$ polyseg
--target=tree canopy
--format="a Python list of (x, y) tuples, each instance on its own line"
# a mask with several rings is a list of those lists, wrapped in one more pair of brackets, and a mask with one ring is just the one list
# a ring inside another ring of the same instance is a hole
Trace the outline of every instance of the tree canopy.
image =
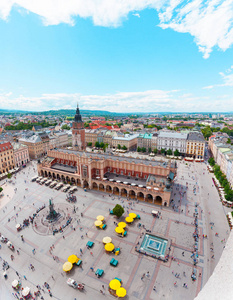
[(122, 216), (124, 212), (124, 209), (121, 205), (117, 204), (116, 205), (113, 209), (113, 214), (117, 216), (118, 218)]

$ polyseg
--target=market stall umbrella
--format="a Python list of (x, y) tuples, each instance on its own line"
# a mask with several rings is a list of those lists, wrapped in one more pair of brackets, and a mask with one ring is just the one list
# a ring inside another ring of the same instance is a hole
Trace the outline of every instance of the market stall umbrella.
[(115, 279), (114, 279), (110, 281), (109, 286), (111, 289), (116, 290), (120, 288), (121, 286), (121, 284), (119, 280)]
[(15, 287), (13, 288), (17, 287), (18, 283), (19, 283), (18, 280), (15, 279), (12, 283), (12, 287)]
[(97, 228), (99, 226), (102, 225), (102, 221), (98, 220), (97, 219), (94, 223)]
[(74, 265), (70, 262), (68, 261), (64, 263), (63, 266), (63, 271), (67, 272), (71, 270), (73, 266)]
[(70, 255), (68, 258), (68, 262), (72, 263), (73, 264), (78, 262), (79, 258), (75, 255), (73, 254), (74, 255)]
[(125, 230), (121, 227), (116, 227), (115, 230), (117, 233), (123, 233), (124, 231)]
[(135, 213), (129, 213), (129, 217), (135, 219), (137, 216)]
[(118, 227), (124, 228), (128, 225), (124, 222), (119, 222), (118, 225)]
[(25, 287), (22, 292), (22, 296), (24, 297), (28, 296), (30, 292), (30, 288), (29, 287)]
[(102, 241), (104, 244), (111, 243), (112, 242), (112, 238), (110, 237), (104, 237)]
[(131, 223), (135, 220), (134, 219), (128, 216), (128, 217), (125, 218), (125, 220), (127, 223)]
[(100, 215), (98, 215), (96, 219), (100, 221), (103, 221), (104, 220), (104, 216)]
[(116, 295), (119, 297), (125, 297), (127, 292), (126, 289), (125, 289), (122, 287), (120, 287), (120, 288), (116, 290)]
[(114, 244), (110, 243), (107, 243), (105, 246), (105, 250), (108, 251), (113, 251), (115, 247)]

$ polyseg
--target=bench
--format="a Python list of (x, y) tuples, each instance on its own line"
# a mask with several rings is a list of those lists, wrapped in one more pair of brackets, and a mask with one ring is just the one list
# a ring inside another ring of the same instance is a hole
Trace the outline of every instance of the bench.
[(82, 264), (82, 260), (80, 258), (76, 264), (78, 266), (80, 266)]
[(136, 219), (139, 219), (140, 221), (141, 218), (139, 214), (138, 216), (137, 214)]
[(127, 231), (125, 230), (123, 234), (124, 238), (127, 234)]
[(118, 280), (121, 284), (122, 282), (122, 280), (116, 277), (114, 279)]
[(90, 241), (88, 241), (86, 245), (88, 248), (92, 248), (94, 244), (94, 242)]
[(118, 262), (118, 260), (117, 260), (113, 258), (112, 258), (110, 262), (110, 266), (111, 265), (115, 267), (117, 266)]
[(104, 274), (104, 270), (100, 269), (96, 269), (98, 270), (95, 272), (95, 276), (96, 274), (98, 278), (102, 276)]
[(109, 210), (111, 211), (108, 213), (113, 214), (113, 210)]
[(120, 252), (120, 247), (116, 248), (114, 250), (115, 255), (118, 255)]

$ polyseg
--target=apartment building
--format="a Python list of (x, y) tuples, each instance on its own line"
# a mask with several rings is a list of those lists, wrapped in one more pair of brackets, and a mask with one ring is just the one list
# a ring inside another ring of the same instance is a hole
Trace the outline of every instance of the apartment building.
[(167, 150), (170, 149), (174, 152), (176, 150), (178, 150), (180, 153), (185, 154), (186, 152), (186, 146), (188, 133), (186, 132), (166, 131), (160, 131), (158, 134), (157, 142), (157, 146), (158, 150), (165, 149)]
[(28, 146), (18, 143), (12, 143), (13, 147), (14, 158), (14, 162), (16, 167), (20, 167), (25, 165), (30, 161), (29, 154)]
[(7, 173), (12, 169), (15, 167), (14, 157), (13, 148), (12, 144), (9, 142), (4, 142), (6, 141), (1, 142), (0, 140), (0, 174)]
[(117, 147), (119, 144), (122, 148), (124, 145), (127, 149), (131, 151), (136, 150), (137, 146), (137, 142), (138, 134), (127, 134), (123, 137), (124, 136), (113, 137), (112, 140), (112, 147), (118, 148)]
[(24, 145), (28, 146), (29, 155), (30, 159), (35, 159), (39, 158), (45, 154), (44, 151), (44, 144), (40, 136), (36, 135), (33, 135), (29, 137), (23, 137), (19, 139), (19, 142)]
[(205, 150), (205, 140), (202, 133), (197, 131), (192, 131), (188, 133), (187, 141), (186, 156), (195, 158), (199, 159), (203, 159), (204, 158)]

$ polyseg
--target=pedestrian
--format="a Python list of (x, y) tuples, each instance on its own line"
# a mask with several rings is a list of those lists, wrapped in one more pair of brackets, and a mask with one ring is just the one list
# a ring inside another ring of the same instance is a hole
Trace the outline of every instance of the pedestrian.
[(153, 290), (156, 291), (156, 286), (154, 284)]
[(19, 276), (19, 274), (16, 270), (16, 275)]
[(104, 285), (102, 285), (102, 288), (105, 289)]
[(80, 249), (80, 253), (83, 253), (81, 247)]
[(94, 272), (94, 268), (92, 267), (90, 267), (91, 271)]
[(148, 278), (150, 277), (149, 270), (146, 275), (147, 279)]
[(93, 253), (91, 252), (90, 253), (93, 257)]

